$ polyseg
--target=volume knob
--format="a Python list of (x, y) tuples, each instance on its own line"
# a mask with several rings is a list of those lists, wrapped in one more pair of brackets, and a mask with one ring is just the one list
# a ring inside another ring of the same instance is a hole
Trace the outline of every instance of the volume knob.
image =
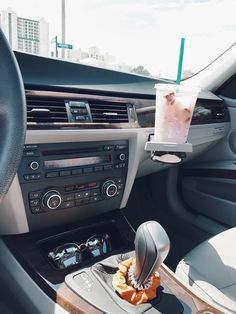
[(34, 171), (38, 169), (39, 167), (39, 163), (37, 161), (34, 161), (30, 162), (29, 166), (31, 170), (35, 170)]
[(118, 188), (117, 187), (117, 186), (113, 180), (110, 180), (106, 181), (103, 185), (102, 192), (105, 197), (108, 198), (114, 197), (117, 193)]
[(118, 155), (118, 158), (120, 161), (124, 161), (126, 159), (126, 155), (123, 153), (122, 153)]
[(55, 190), (51, 190), (46, 193), (43, 198), (43, 203), (47, 208), (52, 209), (57, 209), (61, 204), (62, 200), (61, 196), (59, 192)]

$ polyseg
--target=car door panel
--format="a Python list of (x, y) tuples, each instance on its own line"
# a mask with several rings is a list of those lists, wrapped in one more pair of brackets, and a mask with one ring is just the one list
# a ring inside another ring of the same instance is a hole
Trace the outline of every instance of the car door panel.
[(231, 98), (224, 98), (229, 110), (231, 121), (231, 126), (228, 135), (223, 139), (219, 141), (216, 145), (203, 155), (187, 164), (181, 169), (182, 187), (182, 195), (184, 200), (188, 207), (194, 210), (198, 214), (206, 216), (229, 226), (236, 226), (236, 100)]

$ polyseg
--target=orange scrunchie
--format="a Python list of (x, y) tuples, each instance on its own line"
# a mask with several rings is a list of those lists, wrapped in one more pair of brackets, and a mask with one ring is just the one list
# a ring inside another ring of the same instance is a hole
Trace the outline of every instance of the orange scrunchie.
[(160, 277), (158, 273), (156, 271), (152, 277), (152, 284), (148, 289), (139, 291), (137, 290), (126, 282), (126, 276), (130, 267), (134, 264), (135, 264), (135, 258), (130, 258), (120, 263), (119, 263), (117, 272), (116, 273), (113, 277), (112, 283), (113, 287), (120, 296), (122, 298), (126, 300), (130, 303), (134, 305), (145, 303), (149, 300), (155, 299), (156, 295), (156, 290), (160, 284)]

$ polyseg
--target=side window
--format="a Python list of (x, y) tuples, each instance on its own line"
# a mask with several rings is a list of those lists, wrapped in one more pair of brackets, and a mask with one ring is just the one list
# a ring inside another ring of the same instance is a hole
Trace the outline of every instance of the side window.
[(217, 93), (220, 95), (230, 98), (236, 99), (236, 74), (234, 74), (233, 77), (232, 77), (219, 89)]

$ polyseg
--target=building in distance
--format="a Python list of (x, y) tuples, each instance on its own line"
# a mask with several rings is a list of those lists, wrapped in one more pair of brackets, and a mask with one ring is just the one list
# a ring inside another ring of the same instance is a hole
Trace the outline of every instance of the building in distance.
[(10, 8), (6, 9), (1, 11), (0, 20), (0, 25), (13, 50), (17, 50), (29, 53), (39, 54), (45, 56), (49, 56), (49, 25), (47, 21), (42, 17), (39, 21), (22, 17), (18, 17), (16, 13)]
[(102, 53), (98, 47), (94, 46), (88, 48), (88, 50), (82, 50), (81, 48), (77, 49), (67, 50), (66, 55), (67, 60), (69, 61), (82, 63), (101, 67), (106, 68), (113, 68), (115, 65), (116, 58), (108, 53)]

